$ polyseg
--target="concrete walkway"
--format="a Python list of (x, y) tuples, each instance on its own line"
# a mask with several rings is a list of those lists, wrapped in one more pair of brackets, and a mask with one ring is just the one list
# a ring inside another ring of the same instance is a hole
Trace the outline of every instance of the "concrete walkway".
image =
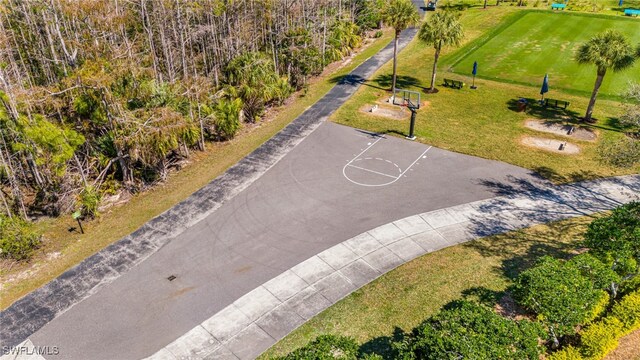
[(442, 209), (404, 218), (368, 231), (332, 247), (312, 257), (256, 288), (159, 351), (148, 359), (158, 360), (197, 359), (253, 359), (305, 322), (359, 288), (391, 270), (422, 255), (479, 238), (559, 220), (586, 215), (611, 209), (625, 203), (640, 200), (640, 175), (571, 184), (552, 188), (530, 188), (528, 183), (519, 188), (503, 188), (506, 195)]

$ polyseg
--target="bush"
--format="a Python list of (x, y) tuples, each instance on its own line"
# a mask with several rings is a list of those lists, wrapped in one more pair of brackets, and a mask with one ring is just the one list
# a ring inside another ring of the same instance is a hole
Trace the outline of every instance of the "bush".
[(82, 215), (89, 218), (94, 218), (98, 213), (98, 207), (101, 200), (101, 196), (99, 192), (92, 185), (88, 185), (81, 191), (79, 195), (79, 199), (81, 210)]
[(355, 340), (349, 337), (330, 335), (322, 335), (310, 342), (305, 346), (294, 351), (285, 356), (272, 358), (274, 359), (283, 360), (353, 360), (357, 359), (358, 349), (359, 347)]
[(514, 321), (501, 317), (490, 309), (478, 304), (466, 301), (461, 301), (425, 321), (413, 330), (410, 336), (404, 341), (396, 345), (402, 359), (537, 359), (544, 350), (539, 341), (544, 334), (543, 328), (538, 324), (526, 320), (520, 321)]
[(22, 260), (29, 259), (32, 255), (35, 249), (39, 247), (41, 243), (41, 237), (32, 230), (32, 226), (27, 222), (17, 217), (10, 218), (4, 215), (0, 215), (0, 257), (9, 258), (16, 260)]
[(612, 284), (613, 283), (617, 283), (621, 280), (619, 275), (614, 272), (611, 267), (599, 260), (595, 257), (588, 253), (586, 253), (574, 257), (569, 261), (572, 265), (576, 266), (583, 276), (587, 277), (593, 284), (596, 289), (610, 289)]
[(215, 122), (215, 129), (219, 138), (227, 140), (233, 138), (237, 133), (240, 128), (241, 120), (240, 120), (242, 108), (242, 99), (221, 99), (216, 105), (214, 110)]
[(603, 357), (618, 346), (618, 340), (622, 333), (622, 323), (614, 317), (606, 318), (601, 321), (593, 323), (581, 332), (581, 353), (586, 357), (599, 359)]
[(640, 328), (640, 291), (636, 291), (627, 295), (614, 305), (607, 317), (591, 324), (580, 332), (580, 348), (568, 347), (549, 356), (548, 360), (569, 360), (592, 359), (601, 359), (618, 346), (618, 342), (621, 337), (631, 332)]
[(637, 273), (640, 259), (640, 202), (633, 202), (614, 209), (611, 214), (593, 221), (589, 226), (585, 236), (585, 245), (591, 249), (590, 252), (601, 260), (608, 264), (619, 274), (623, 276)]
[(580, 269), (575, 262), (564, 261), (545, 256), (540, 259), (536, 265), (520, 274), (514, 287), (514, 297), (521, 306), (537, 314), (542, 321), (549, 327), (550, 334), (554, 344), (558, 346), (558, 336), (573, 334), (577, 325), (586, 323), (594, 318), (594, 314), (601, 303), (603, 295), (602, 291), (594, 287), (594, 283), (587, 277), (582, 274)]
[(548, 360), (582, 360), (583, 358), (579, 350), (571, 346), (569, 346), (559, 351), (553, 353), (545, 358)]
[(612, 308), (610, 316), (617, 318), (623, 324), (625, 334), (636, 330), (640, 328), (640, 291), (636, 291), (629, 294), (624, 297), (617, 303)]

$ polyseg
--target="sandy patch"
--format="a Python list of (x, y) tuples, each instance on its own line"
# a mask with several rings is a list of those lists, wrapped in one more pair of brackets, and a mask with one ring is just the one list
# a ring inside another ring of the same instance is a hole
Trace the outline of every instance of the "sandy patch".
[(399, 106), (388, 107), (376, 104), (377, 105), (372, 105), (368, 104), (361, 107), (358, 111), (372, 115), (384, 117), (389, 118), (396, 120), (404, 120), (410, 116), (410, 112)]
[(607, 355), (603, 360), (621, 360), (640, 359), (640, 330), (636, 330), (630, 334), (621, 338), (618, 347)]
[(577, 145), (559, 140), (544, 138), (528, 136), (522, 137), (521, 143), (524, 145), (552, 152), (567, 155), (579, 154), (580, 149)]
[(589, 129), (562, 123), (533, 119), (529, 119), (524, 122), (526, 127), (537, 131), (546, 132), (581, 140), (589, 141), (593, 141), (597, 139), (597, 134), (593, 131)]

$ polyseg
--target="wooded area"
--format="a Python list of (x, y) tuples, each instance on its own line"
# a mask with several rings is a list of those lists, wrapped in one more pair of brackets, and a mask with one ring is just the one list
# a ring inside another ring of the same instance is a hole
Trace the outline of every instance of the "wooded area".
[(165, 178), (169, 169), (195, 149), (204, 149), (207, 141), (223, 141), (233, 137), (243, 122), (257, 122), (269, 106), (280, 104), (295, 90), (304, 89), (308, 77), (319, 74), (326, 65), (346, 56), (360, 44), (365, 31), (379, 26), (379, 4), (374, 0), (205, 0), (201, 1), (167, 0), (106, 0), (84, 1), (62, 0), (1, 0), (0, 6), (0, 193), (4, 217), (57, 216), (80, 208), (85, 216), (95, 216), (102, 194), (123, 190), (134, 192)]

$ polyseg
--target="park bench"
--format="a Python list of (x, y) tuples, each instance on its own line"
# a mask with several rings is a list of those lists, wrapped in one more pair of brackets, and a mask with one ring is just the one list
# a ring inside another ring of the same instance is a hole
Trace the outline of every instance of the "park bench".
[(561, 4), (555, 3), (551, 5), (552, 10), (564, 10), (566, 8), (566, 4)]
[(544, 99), (542, 105), (545, 107), (550, 107), (566, 109), (570, 104), (570, 102), (561, 100), (551, 99)]
[(640, 16), (640, 9), (634, 9), (628, 8), (624, 10), (624, 15), (629, 16)]
[(461, 89), (464, 85), (465, 84), (461, 81), (449, 79), (444, 78), (444, 86), (450, 87), (452, 88)]

